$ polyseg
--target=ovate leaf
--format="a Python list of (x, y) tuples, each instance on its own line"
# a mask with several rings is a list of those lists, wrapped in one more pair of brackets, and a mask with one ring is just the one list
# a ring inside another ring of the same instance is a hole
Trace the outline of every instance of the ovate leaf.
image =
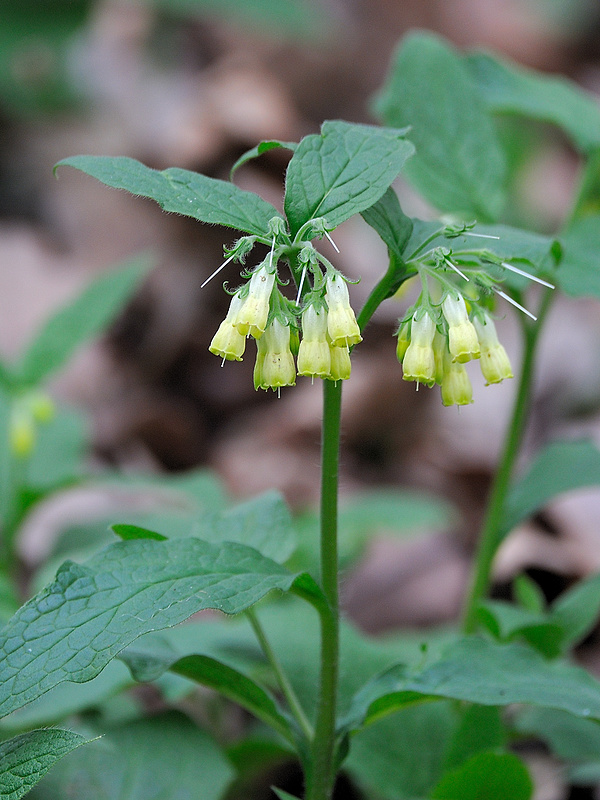
[(491, 800), (498, 797), (504, 800), (529, 800), (533, 791), (533, 785), (525, 765), (517, 756), (511, 753), (501, 754), (490, 752), (475, 755), (464, 764), (443, 776), (431, 793), (432, 800)]
[(406, 175), (432, 205), (442, 211), (472, 215), (483, 221), (495, 220), (502, 209), (504, 198), (505, 162), (491, 116), (485, 107), (473, 79), (459, 56), (444, 40), (430, 33), (419, 32), (408, 35), (402, 42), (396, 54), (386, 83), (376, 102), (376, 111), (385, 123), (394, 127), (411, 126), (410, 137), (416, 148), (416, 154), (407, 165)]
[(414, 152), (414, 146), (403, 137), (407, 131), (381, 128), (338, 121), (323, 122), (320, 135), (309, 135), (300, 142), (288, 166), (286, 177), (285, 210), (293, 236), (306, 221), (323, 216), (332, 229), (353, 215), (370, 207), (381, 197), (402, 169), (407, 160)]
[(600, 575), (596, 574), (578, 582), (573, 588), (560, 595), (553, 603), (550, 609), (550, 620), (561, 626), (564, 632), (564, 642), (566, 647), (572, 647), (579, 642), (594, 628), (600, 614)]
[(179, 168), (170, 168), (162, 171), (154, 170), (129, 157), (75, 156), (61, 160), (55, 167), (71, 166), (97, 179), (108, 186), (126, 190), (132, 194), (152, 199), (164, 210), (188, 216), (205, 223), (222, 225), (252, 234), (263, 235), (268, 232), (268, 223), (271, 218), (280, 215), (273, 206), (255, 194), (238, 188), (234, 184)]
[(283, 148), (293, 151), (297, 148), (297, 143), (289, 142), (285, 142), (277, 140), (269, 140), (261, 142), (254, 147), (249, 149), (238, 158), (231, 169), (230, 174), (232, 180), (236, 171), (242, 166), (248, 162), (271, 150)]
[(18, 368), (22, 383), (34, 385), (65, 364), (72, 354), (82, 343), (103, 332), (127, 303), (153, 264), (153, 259), (147, 255), (140, 255), (126, 265), (107, 274), (103, 274), (84, 290), (73, 302), (61, 309), (46, 322), (27, 349)]
[(410, 238), (413, 228), (413, 221), (403, 213), (397, 195), (391, 186), (377, 202), (362, 212), (363, 219), (376, 231), (387, 246), (390, 252), (398, 258), (402, 258), (406, 245)]
[(10, 713), (65, 680), (84, 682), (96, 676), (116, 654), (142, 634), (177, 624), (199, 610), (212, 608), (232, 615), (243, 611), (274, 589), (295, 591), (313, 599), (320, 596), (314, 581), (306, 575), (295, 575), (251, 548), (231, 543), (216, 545), (192, 538), (161, 542), (146, 539), (112, 544), (83, 565), (68, 562), (58, 571), (56, 581), (24, 605), (0, 632), (0, 670), (4, 680), (0, 685), (0, 716)]
[(483, 101), (492, 112), (513, 114), (550, 123), (561, 128), (581, 151), (588, 152), (600, 146), (600, 109), (591, 97), (576, 85), (563, 77), (549, 76), (517, 65), (487, 53), (474, 53), (465, 59), (466, 65), (477, 84)]
[(525, 475), (514, 484), (508, 495), (501, 528), (502, 533), (507, 533), (523, 520), (539, 509), (551, 498), (563, 492), (594, 485), (600, 484), (600, 452), (591, 441), (573, 441), (569, 442), (555, 442), (548, 445), (539, 453)]
[(53, 765), (67, 754), (88, 741), (83, 736), (70, 731), (55, 729), (31, 731), (0, 743), (0, 799), (5, 800), (18, 800), (37, 784)]

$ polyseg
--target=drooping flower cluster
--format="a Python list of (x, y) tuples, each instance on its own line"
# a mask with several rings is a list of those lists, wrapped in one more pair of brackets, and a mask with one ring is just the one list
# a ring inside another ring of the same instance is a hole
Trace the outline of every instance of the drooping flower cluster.
[[(297, 375), (336, 381), (350, 378), (350, 349), (361, 340), (360, 330), (350, 303), (347, 281), (313, 246), (310, 241), (296, 240), (291, 244), (279, 221), (274, 222), (271, 249), (267, 258), (246, 276), (250, 279), (233, 293), (228, 312), (213, 338), (209, 350), (224, 360), (242, 360), (248, 338), (255, 339), (257, 348), (254, 375), (255, 388), (278, 390), (282, 387), (294, 385)], [(286, 298), (279, 287), (285, 284), (278, 272), (279, 260), (288, 261), (292, 275), (299, 286), (296, 301)], [(266, 242), (258, 237), (244, 237), (230, 253), (230, 257), (242, 261), (248, 251), (248, 239)], [(310, 233), (325, 233), (313, 219)]]

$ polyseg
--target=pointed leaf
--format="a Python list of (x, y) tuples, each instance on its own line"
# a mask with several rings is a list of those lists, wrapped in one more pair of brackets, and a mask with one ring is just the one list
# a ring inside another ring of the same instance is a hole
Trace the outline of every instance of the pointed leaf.
[(377, 202), (362, 212), (363, 219), (376, 231), (387, 246), (390, 252), (401, 259), (404, 253), (405, 247), (411, 236), (413, 228), (413, 221), (403, 213), (397, 195), (391, 186)]
[(139, 256), (124, 266), (98, 278), (71, 303), (60, 310), (48, 320), (32, 341), (24, 355), (18, 368), (20, 380), (26, 384), (36, 384), (63, 365), (80, 345), (103, 332), (128, 302), (154, 263), (152, 258), (145, 254)]
[(555, 623), (561, 626), (564, 632), (564, 647), (573, 647), (592, 631), (595, 626), (600, 615), (600, 575), (596, 574), (578, 582), (573, 588), (560, 595), (551, 606), (549, 618)]
[(295, 743), (288, 721), (278, 708), (275, 701), (268, 692), (251, 679), (239, 671), (211, 657), (195, 654), (180, 658), (165, 647), (162, 651), (156, 647), (156, 640), (145, 639), (121, 653), (119, 658), (128, 665), (135, 679), (141, 682), (149, 682), (155, 680), (168, 670), (176, 674), (211, 688), (237, 703), (261, 720), (275, 729), (289, 741)]
[(575, 297), (591, 297), (600, 298), (600, 270), (597, 256), (600, 249), (600, 215), (595, 215), (575, 221), (561, 238), (564, 253), (557, 275), (561, 288), (569, 295)]
[(517, 756), (511, 753), (500, 754), (491, 752), (476, 754), (464, 764), (443, 776), (431, 793), (432, 800), (491, 800), (491, 798), (502, 798), (502, 800), (529, 800), (533, 792), (533, 785), (526, 767)]
[(314, 218), (325, 217), (332, 229), (352, 216), (372, 206), (384, 193), (402, 169), (406, 161), (414, 152), (414, 145), (403, 138), (407, 130), (397, 130), (337, 121), (323, 122), (320, 135), (310, 135), (302, 139), (289, 163), (286, 176), (285, 210), (293, 237), (304, 223)]
[(222, 225), (252, 234), (263, 235), (267, 233), (270, 218), (281, 215), (273, 206), (252, 192), (244, 191), (233, 184), (179, 168), (170, 168), (162, 171), (154, 170), (131, 158), (125, 157), (75, 156), (61, 160), (55, 167), (71, 166), (95, 178), (110, 187), (124, 189), (135, 195), (147, 197), (157, 202), (162, 209), (191, 217), (205, 223)]
[(513, 114), (550, 123), (559, 127), (568, 135), (579, 150), (587, 153), (600, 146), (600, 110), (592, 97), (572, 82), (563, 77), (545, 75), (487, 53), (473, 53), (465, 59), (466, 65), (478, 86), (482, 100), (494, 113)]
[(64, 756), (87, 742), (85, 738), (74, 732), (56, 729), (35, 730), (0, 743), (0, 799), (5, 800), (18, 800), (37, 784), (53, 765)]
[(300, 800), (295, 796), (294, 796), (283, 790), (277, 788), (273, 786), (271, 787), (272, 791), (276, 794), (279, 800)]
[(376, 110), (385, 123), (397, 127), (411, 125), (410, 139), (415, 143), (416, 154), (407, 165), (406, 175), (421, 193), (440, 211), (472, 215), (484, 221), (494, 220), (499, 214), (504, 202), (505, 161), (491, 116), (485, 107), (470, 73), (457, 53), (442, 39), (430, 33), (418, 32), (405, 37), (398, 50), (385, 86), (376, 101)]
[(221, 800), (228, 785), (234, 777), (234, 770), (222, 751), (208, 734), (201, 730), (186, 717), (176, 712), (169, 712), (110, 729), (94, 747), (73, 754), (48, 775), (36, 791), (36, 800), (56, 800), (60, 798), (75, 798), (81, 800), (168, 800)]
[(515, 643), (501, 646), (474, 636), (458, 640), (447, 648), (441, 658), (419, 672), (411, 673), (402, 665), (397, 665), (371, 681), (355, 696), (352, 709), (342, 724), (342, 729), (354, 729), (368, 723), (409, 703), (440, 697), (490, 705), (504, 706), (513, 703), (526, 703), (565, 710), (582, 717), (600, 718), (600, 684), (581, 668), (558, 662), (548, 662), (539, 653), (527, 646)]
[(565, 630), (554, 618), (542, 612), (533, 612), (508, 602), (487, 600), (481, 604), (478, 610), (479, 618), (492, 634), (500, 641), (510, 641), (522, 637), (547, 658), (555, 658), (564, 650)]
[(285, 142), (278, 140), (268, 140), (261, 142), (241, 155), (234, 164), (230, 172), (230, 179), (232, 179), (236, 171), (242, 166), (248, 162), (273, 149), (283, 148), (293, 151), (298, 147), (297, 143), (291, 142)]
[(83, 565), (67, 562), (58, 572), (55, 582), (24, 605), (0, 632), (0, 668), (3, 678), (0, 688), (0, 715), (5, 715), (29, 702), (64, 680), (83, 682), (95, 677), (116, 654), (142, 634), (177, 624), (199, 610), (211, 608), (233, 615), (245, 610), (273, 589), (296, 592), (312, 602), (324, 602), (316, 584), (306, 575), (295, 575), (251, 548), (231, 543), (215, 546), (197, 538), (164, 541), (141, 540), (112, 544)]
[(600, 484), (600, 452), (591, 441), (554, 442), (545, 447), (538, 455), (524, 476), (515, 483), (509, 493), (501, 527), (502, 534), (506, 534), (523, 520), (535, 512), (554, 496), (563, 492), (594, 485)]
[(140, 539), (150, 539), (158, 541), (166, 541), (168, 537), (154, 531), (131, 524), (115, 524), (111, 526), (112, 531), (124, 541)]

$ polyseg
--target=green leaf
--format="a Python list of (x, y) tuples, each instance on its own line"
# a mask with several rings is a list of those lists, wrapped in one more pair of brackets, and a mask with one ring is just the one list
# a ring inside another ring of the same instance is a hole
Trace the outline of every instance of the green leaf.
[(53, 765), (64, 756), (87, 742), (83, 736), (70, 731), (55, 729), (35, 730), (0, 743), (0, 799), (5, 800), (18, 800), (37, 784)]
[(222, 225), (252, 234), (263, 235), (267, 234), (270, 218), (281, 215), (273, 206), (252, 192), (245, 191), (230, 183), (178, 168), (171, 168), (161, 171), (154, 170), (131, 158), (125, 157), (75, 156), (61, 160), (55, 167), (71, 166), (97, 179), (108, 186), (126, 190), (135, 195), (151, 198), (164, 210), (188, 216), (205, 223)]
[(165, 541), (169, 538), (159, 533), (135, 525), (127, 524), (115, 524), (111, 526), (112, 531), (123, 540), (126, 541), (141, 539), (150, 539), (158, 541)]
[(196, 523), (194, 535), (211, 542), (232, 541), (253, 547), (265, 556), (281, 563), (286, 561), (296, 548), (296, 537), (290, 512), (281, 495), (275, 491), (269, 491), (223, 512), (214, 514), (206, 514)]
[(416, 148), (416, 154), (406, 167), (406, 176), (433, 206), (444, 212), (460, 213), (486, 221), (496, 219), (504, 203), (505, 160), (490, 114), (484, 106), (472, 77), (458, 54), (442, 39), (430, 33), (416, 32), (405, 37), (396, 54), (386, 84), (376, 100), (376, 111), (386, 124), (397, 127), (411, 125), (410, 137)]
[(154, 638), (149, 640), (145, 639), (121, 653), (119, 658), (127, 664), (136, 680), (142, 682), (154, 681), (168, 670), (195, 682), (209, 687), (237, 703), (261, 720), (272, 727), (293, 744), (294, 738), (288, 721), (279, 709), (275, 701), (267, 691), (241, 672), (211, 657), (195, 654), (179, 658), (167, 647), (157, 648), (157, 640)]
[(473, 756), (487, 750), (496, 750), (502, 748), (506, 742), (506, 731), (502, 721), (499, 708), (493, 706), (470, 705), (462, 709), (461, 718), (449, 744), (445, 761), (445, 771), (453, 769), (461, 765)]
[(600, 270), (597, 257), (600, 250), (600, 215), (594, 215), (575, 221), (561, 237), (561, 241), (563, 248), (563, 257), (557, 274), (557, 278), (563, 291), (572, 297), (584, 297), (588, 296), (600, 298)]
[(527, 735), (534, 735), (546, 742), (556, 756), (564, 760), (578, 763), (595, 760), (600, 760), (600, 725), (595, 721), (576, 717), (566, 712), (543, 708), (528, 708), (521, 711), (515, 722), (515, 728), (519, 733)]
[(403, 213), (396, 192), (390, 187), (377, 202), (362, 212), (363, 219), (376, 231), (387, 246), (390, 252), (398, 258), (402, 258), (406, 245), (410, 238), (413, 230), (413, 221)]
[(281, 800), (298, 800), (300, 799), (285, 791), (272, 786), (271, 789), (277, 796)]
[(114, 660), (95, 678), (83, 684), (77, 684), (66, 681), (56, 686), (37, 699), (0, 720), (0, 732), (14, 733), (33, 728), (57, 724), (71, 716), (92, 709), (97, 709), (108, 700), (133, 684), (129, 670), (120, 661)]
[(87, 421), (83, 414), (74, 409), (59, 409), (53, 419), (38, 426), (36, 432), (36, 440), (34, 450), (27, 463), (25, 481), (27, 486), (43, 494), (81, 478), (83, 471), (83, 461), (89, 442)]
[(286, 175), (285, 210), (293, 237), (302, 225), (311, 219), (324, 217), (332, 229), (353, 215), (370, 207), (381, 197), (402, 169), (406, 161), (414, 152), (413, 144), (403, 138), (407, 131), (381, 128), (338, 121), (325, 121), (322, 126), (320, 135), (309, 135), (302, 139), (289, 163)]
[(352, 730), (369, 723), (410, 703), (436, 698), (463, 700), (484, 705), (503, 706), (514, 703), (526, 703), (569, 711), (578, 716), (600, 718), (600, 684), (581, 668), (558, 662), (548, 662), (532, 648), (516, 643), (500, 645), (475, 637), (466, 637), (448, 646), (439, 660), (411, 674), (404, 665), (397, 665), (365, 685), (355, 696), (352, 709), (341, 724), (343, 730)]
[(92, 748), (73, 754), (47, 776), (36, 790), (35, 800), (55, 800), (68, 797), (95, 800), (147, 800), (151, 798), (171, 800), (220, 800), (234, 776), (233, 769), (223, 753), (210, 736), (198, 728), (184, 716), (175, 712), (168, 712), (109, 730)]
[(562, 129), (580, 151), (586, 153), (600, 146), (600, 110), (592, 97), (566, 78), (544, 75), (488, 53), (474, 53), (465, 58), (465, 64), (479, 87), (481, 98), (492, 112), (504, 114), (513, 114), (550, 123)]
[(533, 612), (508, 602), (488, 600), (481, 604), (478, 610), (479, 618), (493, 635), (500, 641), (509, 641), (522, 637), (528, 641), (532, 646), (548, 658), (554, 658), (560, 654), (564, 648), (565, 631), (562, 625), (543, 612)]
[(593, 485), (600, 484), (600, 452), (591, 441), (583, 441), (555, 442), (547, 445), (537, 456), (525, 475), (512, 486), (507, 499), (502, 522), (500, 527), (502, 534), (508, 533), (522, 521), (541, 508), (549, 500), (556, 495), (568, 491)]
[(286, 142), (278, 140), (269, 140), (261, 142), (254, 147), (249, 149), (238, 158), (232, 167), (230, 173), (230, 179), (232, 180), (235, 173), (239, 168), (250, 161), (271, 150), (282, 148), (294, 151), (298, 145), (294, 142)]
[(532, 612), (540, 613), (545, 611), (546, 607), (545, 597), (541, 589), (537, 583), (526, 574), (522, 573), (515, 578), (513, 582), (513, 591), (516, 600), (522, 608)]
[(353, 736), (349, 755), (344, 767), (360, 785), (367, 789), (368, 796), (380, 797), (384, 800), (414, 800), (426, 797), (442, 773), (445, 753), (456, 725), (456, 713), (451, 703), (438, 702), (406, 707), (394, 715), (381, 720)]
[(517, 756), (511, 753), (498, 754), (490, 752), (476, 755), (464, 764), (451, 772), (445, 774), (433, 790), (431, 796), (432, 800), (493, 800), (498, 797), (504, 800), (529, 800), (533, 792), (533, 785), (525, 765)]
[(562, 627), (564, 634), (564, 647), (573, 647), (583, 639), (596, 625), (600, 612), (600, 575), (596, 574), (578, 582), (573, 588), (563, 593), (555, 600), (550, 609), (550, 619)]
[(218, 546), (192, 538), (161, 542), (146, 540), (119, 542), (108, 547), (82, 566), (68, 562), (57, 573), (56, 581), (23, 606), (0, 632), (0, 669), (4, 678), (0, 688), (0, 715), (8, 714), (65, 680), (84, 682), (96, 676), (116, 654), (142, 634), (177, 624), (199, 610), (211, 608), (233, 615), (245, 610), (273, 589), (292, 590), (312, 602), (324, 602), (316, 585), (307, 575), (294, 575), (249, 547), (227, 542)]
[(78, 296), (73, 302), (61, 309), (45, 323), (29, 346), (18, 366), (19, 378), (25, 385), (35, 385), (64, 365), (80, 345), (103, 332), (127, 303), (155, 262), (147, 255), (141, 255), (120, 268), (99, 277)]

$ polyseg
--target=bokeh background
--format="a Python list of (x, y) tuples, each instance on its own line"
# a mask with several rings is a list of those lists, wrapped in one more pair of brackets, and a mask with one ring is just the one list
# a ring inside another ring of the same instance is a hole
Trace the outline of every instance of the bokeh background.
[[(92, 446), (90, 465), (154, 473), (206, 466), (218, 472), (233, 497), (246, 497), (270, 487), (281, 489), (296, 513), (314, 507), (319, 493), (320, 387), (305, 379), (278, 396), (253, 391), (251, 361), (221, 364), (206, 348), (228, 305), (219, 278), (201, 290), (200, 284), (222, 260), (222, 245), (232, 243), (232, 233), (162, 212), (153, 203), (111, 190), (72, 170), (51, 171), (58, 159), (81, 153), (132, 156), (156, 168), (178, 166), (226, 179), (237, 157), (262, 139), (296, 140), (317, 130), (325, 118), (374, 123), (370, 101), (384, 81), (396, 43), (412, 28), (430, 28), (462, 48), (490, 48), (526, 66), (566, 75), (600, 99), (600, 2), (591, 0), (138, 0), (0, 0), (0, 351), (8, 359), (19, 353), (42, 320), (99, 274), (141, 251), (152, 251), (157, 267), (105, 339), (83, 349), (50, 387), (58, 402), (84, 409), (89, 418)], [(344, 575), (345, 608), (358, 624), (370, 631), (447, 622), (458, 615), (473, 546), (514, 393), (512, 382), (484, 389), (482, 380), (475, 384), (475, 404), (461, 409), (441, 407), (439, 395), (403, 382), (392, 335), (403, 305), (389, 300), (376, 316), (355, 355), (352, 379), (345, 385), (342, 478), (342, 497), (379, 486), (421, 489), (451, 501), (456, 510), (450, 524), (407, 541), (390, 538), (382, 527), (360, 565)], [(523, 447), (524, 461), (542, 444), (559, 436), (589, 436), (600, 443), (600, 313), (595, 301), (558, 300), (542, 342), (531, 423)], [(502, 595), (514, 574), (526, 568), (551, 598), (578, 577), (600, 569), (600, 496), (592, 490), (562, 497), (509, 539), (498, 560), (495, 592)], [(511, 221), (544, 232), (555, 232), (566, 214), (578, 172), (577, 158), (560, 135), (541, 125), (522, 131), (531, 142), (519, 170)], [(335, 232), (340, 255), (328, 251), (344, 274), (362, 281), (351, 288), (356, 307), (386, 264), (385, 248), (363, 221), (354, 219)], [(274, 150), (238, 171), (236, 182), (280, 206), (286, 154)], [(74, 512), (65, 499), (65, 508), (38, 515), (22, 547), (31, 562), (45, 549), (39, 543)], [(396, 185), (405, 212), (428, 218), (434, 212), (401, 181)], [(519, 343), (512, 311), (498, 325), (513, 362), (519, 362)], [(596, 649), (590, 646), (587, 658), (595, 669)], [(91, 508), (77, 506), (76, 514), (97, 513)], [(236, 271), (224, 275), (235, 284)]]

